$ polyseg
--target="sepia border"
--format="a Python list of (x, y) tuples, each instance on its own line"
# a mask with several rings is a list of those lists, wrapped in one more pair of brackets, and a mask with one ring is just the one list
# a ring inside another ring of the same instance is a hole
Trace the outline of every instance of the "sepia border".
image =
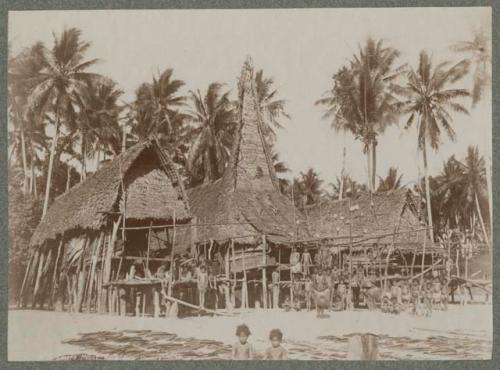
[[(308, 0), (268, 0), (207, 0), (203, 1), (185, 0), (162, 1), (158, 0), (0, 0), (0, 126), (0, 147), (2, 151), (0, 158), (0, 232), (0, 368), (19, 369), (90, 369), (103, 368), (116, 370), (121, 369), (189, 369), (202, 368), (207, 370), (226, 369), (301, 369), (306, 368), (329, 369), (366, 369), (370, 368), (383, 369), (469, 369), (473, 368), (486, 369), (493, 369), (500, 360), (499, 333), (500, 325), (500, 267), (494, 263), (493, 306), (494, 319), (493, 352), (491, 361), (381, 361), (364, 363), (344, 361), (294, 361), (272, 362), (255, 361), (247, 362), (213, 361), (109, 361), (47, 362), (7, 362), (8, 293), (8, 216), (7, 169), (7, 47), (8, 10), (61, 10), (94, 9), (157, 9), (161, 8), (208, 9), (305, 8), (399, 7), (443, 7), (488, 6), (493, 8), (493, 157), (493, 188), (500, 187), (500, 147), (495, 146), (500, 136), (499, 107), (495, 103), (500, 104), (499, 58), (500, 32), (497, 22), (500, 17), (500, 2), (493, 0), (488, 1), (456, 0), (371, 0)], [(494, 216), (494, 241), (500, 240), (500, 214), (500, 193), (493, 192)], [(498, 245), (494, 250), (494, 262), (500, 261), (500, 250)], [(498, 165), (494, 159), (499, 159)]]

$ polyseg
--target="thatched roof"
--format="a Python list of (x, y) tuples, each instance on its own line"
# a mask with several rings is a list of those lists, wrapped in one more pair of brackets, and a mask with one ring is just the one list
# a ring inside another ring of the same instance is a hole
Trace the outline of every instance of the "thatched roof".
[(351, 232), (354, 241), (362, 241), (368, 244), (377, 243), (390, 243), (394, 240), (391, 236), (375, 239), (365, 240), (371, 237), (401, 232), (394, 241), (398, 243), (422, 243), (424, 232), (415, 232), (425, 227), (417, 217), (415, 204), (410, 192), (406, 188), (386, 192), (373, 194), (363, 193), (354, 198), (334, 201), (324, 201), (314, 205), (305, 207), (304, 211), (311, 236), (315, 238), (335, 238), (335, 244), (349, 243), (349, 236)]
[[(297, 226), (295, 219), (299, 220), (303, 217), (295, 208), (290, 199), (281, 194), (268, 147), (263, 135), (262, 118), (259, 110), (251, 61), (247, 61), (243, 67), (239, 83), (240, 117), (230, 160), (222, 178), (213, 183), (188, 190), (191, 209), (198, 224), (218, 224), (214, 226), (198, 227), (196, 232), (198, 241), (210, 239), (222, 241), (237, 237), (236, 243), (255, 243), (259, 234), (264, 234), (276, 242), (291, 240), (295, 237)], [(306, 230), (302, 230), (300, 236), (305, 237)]]
[[(56, 238), (66, 232), (74, 230), (99, 230), (109, 221), (110, 213), (125, 212), (126, 219), (145, 220), (168, 220), (172, 218), (175, 209), (176, 219), (183, 220), (190, 218), (188, 200), (179, 177), (168, 155), (162, 151), (154, 140), (137, 144), (118, 156), (112, 161), (104, 165), (84, 181), (74, 187), (56, 199), (36, 229), (31, 240), (31, 245), (41, 245), (44, 241)], [(126, 201), (122, 195), (122, 183), (125, 187)]]

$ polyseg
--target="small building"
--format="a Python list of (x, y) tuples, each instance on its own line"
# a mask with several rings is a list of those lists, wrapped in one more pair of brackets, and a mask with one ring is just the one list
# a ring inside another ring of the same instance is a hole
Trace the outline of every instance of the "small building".
[[(341, 253), (353, 252), (353, 263), (366, 263), (371, 258), (379, 258), (379, 264), (385, 264), (381, 257), (393, 256), (399, 269), (415, 265), (415, 258), (423, 253), (423, 247), (426, 246), (426, 253), (440, 253), (439, 249), (434, 246), (428, 234), (428, 228), (419, 215), (419, 204), (410, 190), (404, 188), (380, 193), (361, 193), (354, 197), (337, 200), (322, 201), (310, 206), (306, 206), (303, 210), (312, 239), (326, 246), (336, 248)], [(339, 265), (343, 264), (339, 259)]]
[(168, 264), (174, 254), (187, 253), (191, 247), (190, 238), (183, 237), (181, 242), (175, 242), (172, 235), (173, 225), (188, 226), (191, 218), (188, 200), (181, 180), (170, 157), (159, 146), (154, 139), (135, 145), (102, 167), (86, 179), (56, 199), (36, 229), (31, 240), (33, 254), (28, 266), (21, 293), (21, 304), (26, 305), (30, 300), (33, 305), (56, 304), (77, 311), (81, 310), (107, 312), (116, 310), (116, 299), (112, 298), (108, 283), (124, 278), (133, 263), (145, 275), (163, 265)]

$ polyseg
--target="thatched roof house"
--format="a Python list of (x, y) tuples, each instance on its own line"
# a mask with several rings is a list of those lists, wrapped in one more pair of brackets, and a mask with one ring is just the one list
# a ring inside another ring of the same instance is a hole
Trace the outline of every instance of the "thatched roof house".
[[(307, 207), (303, 210), (306, 217), (309, 230), (313, 238), (323, 238), (333, 240), (335, 244), (348, 244), (351, 236), (355, 243), (364, 244), (371, 244), (375, 242), (382, 244), (389, 244), (393, 242), (404, 245), (410, 245), (423, 242), (425, 225), (418, 219), (417, 207), (410, 191), (405, 188), (381, 193), (363, 193), (353, 198), (333, 201), (325, 201)], [(398, 233), (393, 240), (392, 233)]]
[(173, 219), (174, 211), (178, 220), (186, 220), (190, 218), (189, 205), (181, 180), (168, 156), (158, 146), (154, 140), (137, 144), (118, 156), (112, 161), (106, 164), (84, 181), (74, 187), (56, 199), (34, 232), (31, 242), (32, 246), (38, 246), (47, 241), (56, 240), (64, 234), (89, 232), (95, 232), (109, 225), (109, 220), (121, 212), (127, 220), (164, 220)]
[[(291, 240), (296, 237), (297, 229), (301, 224), (295, 221), (302, 219), (300, 212), (296, 210), (290, 199), (281, 194), (268, 147), (263, 134), (263, 122), (257, 102), (252, 62), (248, 60), (243, 67), (239, 83), (240, 117), (230, 160), (222, 177), (213, 183), (188, 190), (191, 209), (198, 224), (206, 224), (210, 226), (197, 228), (198, 241), (211, 239), (223, 242), (235, 237), (235, 243), (250, 244), (257, 242), (260, 235), (265, 234), (268, 239), (277, 243)], [(305, 230), (300, 230), (300, 236), (304, 237)]]

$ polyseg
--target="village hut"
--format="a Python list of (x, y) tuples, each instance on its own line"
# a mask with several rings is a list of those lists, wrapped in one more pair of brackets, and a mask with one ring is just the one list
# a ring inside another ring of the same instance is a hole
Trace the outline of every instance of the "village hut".
[[(215, 182), (187, 190), (192, 213), (195, 218), (197, 244), (200, 252), (210, 259), (214, 258), (214, 253), (225, 257), (224, 261), (226, 277), (233, 276), (236, 282), (236, 275), (247, 277), (247, 273), (262, 269), (262, 281), (258, 282), (265, 292), (267, 275), (271, 271), (266, 267), (275, 266), (279, 261), (280, 247), (297, 238), (308, 236), (302, 216), (295, 208), (291, 200), (280, 192), (269, 149), (265, 137), (262, 118), (257, 97), (252, 62), (249, 58), (243, 66), (239, 83), (239, 111), (234, 143), (229, 162), (222, 177)], [(266, 307), (266, 295), (262, 299)]]
[(433, 245), (425, 222), (421, 218), (419, 201), (409, 189), (402, 188), (385, 192), (375, 193), (364, 192), (357, 195), (340, 200), (325, 200), (313, 205), (306, 206), (303, 210), (312, 239), (323, 245), (335, 248), (340, 252), (354, 252), (353, 264), (365, 264), (378, 258), (379, 264), (385, 267), (390, 258), (397, 270), (412, 271), (421, 267), (420, 263), (416, 264), (416, 258), (425, 254), (439, 253), (441, 250)]
[(86, 311), (115, 312), (118, 299), (110, 284), (125, 277), (133, 263), (145, 278), (161, 265), (168, 264), (174, 254), (182, 254), (190, 249), (190, 242), (174, 243), (175, 224), (181, 227), (189, 224), (191, 218), (188, 200), (181, 180), (169, 155), (160, 148), (157, 141), (153, 139), (135, 145), (104, 165), (89, 177), (56, 199), (36, 229), (31, 240), (32, 254), (24, 280), (21, 295), (21, 302), (24, 306), (29, 300), (34, 305), (52, 304), (54, 299), (62, 307), (68, 307), (76, 311)]

